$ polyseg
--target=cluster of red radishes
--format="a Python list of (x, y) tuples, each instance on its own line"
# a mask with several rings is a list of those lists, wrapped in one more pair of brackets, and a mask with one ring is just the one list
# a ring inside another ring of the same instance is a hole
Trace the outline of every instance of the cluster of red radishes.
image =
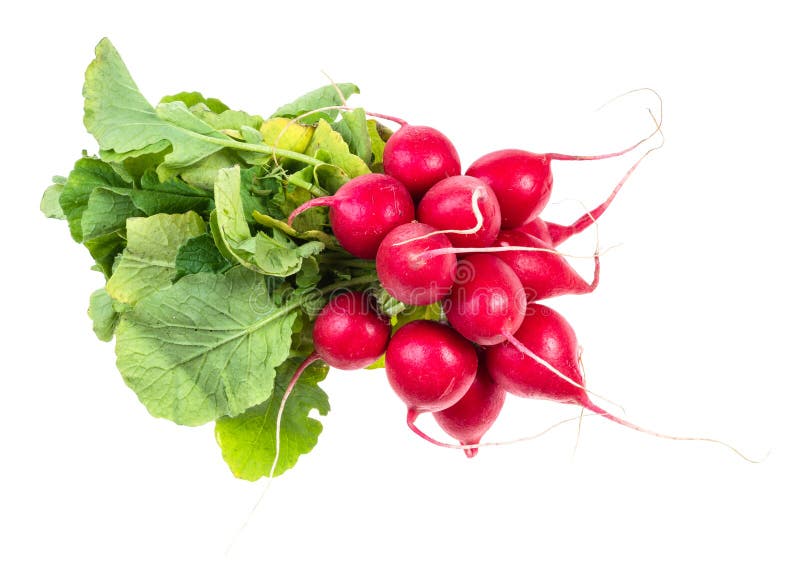
[(418, 414), (430, 411), (443, 430), (461, 443), (470, 458), (478, 451), (475, 446), (500, 414), (506, 392), (525, 397), (543, 398), (580, 405), (618, 422), (629, 425), (596, 405), (588, 398), (579, 364), (579, 349), (575, 333), (562, 315), (536, 301), (559, 295), (591, 292), (598, 284), (599, 262), (596, 253), (594, 282), (584, 281), (555, 249), (563, 241), (588, 227), (606, 208), (623, 182), (604, 203), (569, 226), (548, 223), (538, 217), (550, 197), (552, 184), (551, 161), (599, 159), (628, 152), (589, 157), (531, 153), (519, 150), (502, 150), (480, 157), (462, 176), (459, 155), (450, 140), (433, 128), (405, 124), (387, 141), (383, 158), (385, 174), (368, 174), (349, 181), (332, 196), (312, 200), (295, 211), (288, 220), (312, 206), (329, 206), (332, 231), (343, 248), (358, 258), (375, 259), (378, 278), (386, 292), (405, 305), (418, 306), (439, 302), (446, 321), (415, 320), (392, 332), (389, 320), (378, 312), (370, 296), (361, 292), (336, 293), (315, 320), (313, 335), (316, 351), (314, 357), (342, 370), (367, 367), (383, 355), (389, 383), (408, 408), (408, 426), (427, 439), (414, 423)]

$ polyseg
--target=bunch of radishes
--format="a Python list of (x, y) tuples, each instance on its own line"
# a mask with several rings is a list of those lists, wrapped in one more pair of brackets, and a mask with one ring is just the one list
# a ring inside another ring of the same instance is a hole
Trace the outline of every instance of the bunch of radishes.
[(469, 458), (477, 454), (476, 446), (500, 413), (506, 393), (577, 404), (618, 422), (635, 428), (595, 405), (587, 396), (579, 363), (579, 349), (575, 333), (561, 314), (537, 302), (548, 297), (592, 292), (598, 284), (599, 258), (595, 252), (595, 275), (591, 284), (582, 279), (555, 248), (563, 241), (588, 227), (606, 208), (623, 183), (623, 179), (606, 202), (567, 227), (543, 221), (538, 217), (550, 198), (552, 179), (551, 160), (587, 160), (621, 155), (636, 147), (603, 156), (569, 156), (502, 149), (479, 158), (462, 175), (459, 155), (449, 139), (433, 128), (405, 124), (387, 140), (383, 158), (384, 174), (370, 174), (351, 179), (332, 196), (315, 199), (299, 207), (288, 219), (313, 206), (329, 206), (332, 231), (343, 248), (358, 258), (375, 259), (380, 284), (390, 296), (409, 307), (440, 303), (443, 321), (415, 320), (394, 330), (366, 291), (335, 294), (316, 318), (313, 334), (316, 352), (309, 360), (321, 359), (338, 369), (364, 369), (385, 354), (387, 380), (408, 408), (407, 425), (430, 441), (414, 424), (417, 414), (430, 411), (443, 430), (460, 442)]

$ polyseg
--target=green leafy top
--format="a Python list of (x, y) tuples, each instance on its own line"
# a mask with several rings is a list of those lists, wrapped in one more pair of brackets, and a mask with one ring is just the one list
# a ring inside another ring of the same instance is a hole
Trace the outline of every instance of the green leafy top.
[[(207, 117), (193, 113), (185, 103), (196, 98), (169, 98), (154, 108), (142, 95), (118, 53), (109, 40), (104, 38), (97, 45), (95, 58), (87, 69), (83, 93), (85, 99), (84, 110), (84, 125), (99, 143), (101, 159), (112, 162), (119, 162), (128, 158), (157, 154), (170, 148), (159, 167), (159, 173), (163, 178), (198, 162), (223, 148), (228, 147), (268, 155), (273, 153), (315, 165), (322, 163), (302, 154), (262, 145), (238, 141), (226, 135), (207, 122)], [(229, 111), (223, 110), (221, 116)], [(219, 122), (229, 126), (228, 122)]]
[[(165, 97), (154, 107), (143, 97), (111, 41), (102, 39), (86, 72), (84, 123), (99, 144), (98, 156), (82, 155), (66, 177), (56, 177), (42, 196), (41, 209), (47, 217), (66, 220), (72, 239), (86, 246), (106, 284), (89, 296), (89, 314), (98, 339), (115, 341), (117, 365), (123, 379), (151, 414), (191, 427), (217, 420), (216, 436), (224, 458), (236, 476), (252, 481), (268, 473), (275, 455), (275, 423), (279, 401), (296, 367), (313, 351), (311, 341), (312, 321), (331, 292), (348, 287), (367, 288), (377, 281), (373, 264), (352, 257), (337, 246), (325, 210), (309, 210), (288, 226), (287, 216), (310, 197), (331, 194), (351, 178), (381, 168), (383, 137), (361, 109), (306, 112), (340, 104), (359, 89), (353, 84), (326, 85), (278, 108), (270, 119), (230, 108), (221, 101), (190, 90)], [(314, 447), (323, 426), (309, 411), (325, 415), (331, 406), (319, 385), (327, 373), (327, 365), (316, 362), (303, 373), (284, 413), (277, 473), (283, 473)]]

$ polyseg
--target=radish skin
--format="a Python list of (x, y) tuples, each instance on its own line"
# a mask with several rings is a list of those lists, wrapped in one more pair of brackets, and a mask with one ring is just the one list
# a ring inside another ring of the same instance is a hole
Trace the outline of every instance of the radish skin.
[(365, 174), (348, 181), (333, 195), (313, 199), (303, 204), (293, 211), (288, 219), (289, 226), (299, 214), (312, 207), (330, 207), (330, 220), (334, 235), (345, 250), (357, 257), (367, 259), (375, 258), (381, 241), (394, 228), (402, 224), (410, 222), (414, 219), (414, 205), (408, 192), (400, 182), (384, 174)]
[(478, 253), (466, 256), (458, 262), (452, 291), (442, 304), (446, 317), (455, 330), (471, 341), (483, 346), (495, 345), (505, 340), (507, 333), (514, 333), (524, 321), (526, 305), (526, 298), (523, 286), (511, 267), (494, 255)]
[(391, 337), (385, 356), (386, 375), (391, 386), (408, 408), (407, 421), (412, 423), (420, 412), (445, 410), (462, 398), (476, 377), (478, 362), (476, 351), (470, 343), (450, 327), (430, 320), (417, 320), (404, 325)]
[(500, 229), (500, 207), (494, 193), (486, 183), (479, 179), (468, 176), (453, 176), (440, 181), (425, 193), (417, 207), (417, 219), (421, 222), (429, 225), (446, 234), (454, 247), (482, 247), (491, 245), (495, 240)]
[(369, 366), (382, 356), (388, 344), (391, 331), (391, 324), (387, 318), (377, 313), (370, 297), (364, 292), (347, 291), (336, 294), (321, 311), (315, 321), (312, 333), (316, 354), (332, 367), (344, 370), (355, 370)]
[(461, 165), (459, 156), (452, 142), (441, 132), (431, 127), (403, 124), (388, 140), (384, 149), (383, 162), (384, 172), (402, 182), (414, 199), (419, 200), (427, 190), (439, 181), (461, 173)]
[[(450, 407), (433, 413), (434, 418), (442, 430), (465, 446), (479, 444), (483, 436), (497, 419), (504, 404), (506, 394), (504, 389), (493, 381), (485, 367), (480, 366), (474, 380), (465, 394), (460, 400)], [(468, 458), (474, 457), (479, 450), (475, 447), (465, 447), (464, 452)]]
[[(385, 237), (378, 250), (376, 260), (376, 270), (381, 284), (392, 297), (405, 304), (412, 305), (428, 305), (442, 299), (449, 293), (454, 281), (453, 275), (456, 264), (456, 256), (450, 252), (452, 245), (444, 234), (436, 234), (436, 229), (416, 221), (396, 227)], [(436, 251), (435, 255), (429, 254)]]
[[(518, 230), (502, 230), (494, 246), (513, 248), (509, 251), (497, 252), (496, 256), (509, 265), (519, 279), (524, 288), (528, 301), (540, 300), (568, 294), (585, 294), (593, 292), (599, 284), (599, 254), (595, 254), (594, 278), (590, 284), (584, 280), (569, 264), (563, 256), (548, 249), (548, 245), (545, 241)], [(526, 248), (541, 248), (541, 251), (514, 250), (515, 247)]]

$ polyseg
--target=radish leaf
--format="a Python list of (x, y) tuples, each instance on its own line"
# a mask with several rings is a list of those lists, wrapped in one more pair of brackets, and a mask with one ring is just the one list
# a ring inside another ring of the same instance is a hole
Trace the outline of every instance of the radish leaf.
[[(345, 105), (347, 99), (354, 94), (359, 93), (359, 89), (356, 85), (349, 83), (340, 83), (335, 86), (327, 85), (307, 93), (292, 102), (281, 107), (273, 113), (271, 117), (282, 117), (293, 118), (314, 110), (325, 107)], [(303, 117), (300, 121), (305, 124), (313, 124), (323, 118), (331, 122), (338, 116), (338, 110), (327, 110)], [(341, 101), (343, 96), (345, 101)]]
[(111, 297), (123, 303), (134, 304), (144, 297), (157, 290), (170, 284), (176, 273), (175, 260), (182, 245), (190, 238), (204, 234), (206, 230), (206, 225), (200, 216), (192, 211), (185, 214), (159, 214), (145, 218), (130, 218), (127, 222), (127, 245), (114, 269), (113, 275), (109, 278), (106, 288)]
[(276, 368), (287, 359), (291, 344), (291, 334), (299, 303), (277, 307), (269, 300), (263, 277), (238, 266), (224, 274), (199, 273), (186, 276), (177, 282), (146, 297), (121, 318), (116, 334), (117, 366), (126, 382), (153, 416), (166, 418), (183, 425), (200, 425), (226, 415), (235, 415), (265, 401), (271, 395)]
[[(267, 401), (234, 417), (224, 417), (217, 420), (215, 432), (223, 457), (236, 477), (252, 481), (269, 475), (275, 457), (277, 412), (287, 385), (302, 358), (293, 358), (285, 362), (278, 369), (273, 393)], [(328, 366), (321, 362), (315, 362), (304, 371), (288, 399), (282, 416), (280, 452), (275, 471), (276, 477), (295, 465), (300, 455), (310, 452), (317, 443), (317, 439), (322, 430), (322, 423), (308, 415), (313, 408), (321, 415), (326, 415), (330, 408), (327, 395), (317, 384), (325, 378), (328, 372)]]
[(319, 253), (326, 247), (320, 241), (309, 241), (299, 245), (295, 243), (281, 231), (273, 228), (270, 235), (264, 232), (258, 232), (256, 236), (252, 236), (245, 215), (240, 191), (241, 185), (241, 170), (237, 167), (220, 170), (215, 186), (216, 222), (219, 240), (224, 244), (226, 252), (232, 255), (238, 263), (256, 272), (272, 276), (285, 277), (297, 273), (300, 269), (304, 259)]
[(113, 301), (104, 288), (101, 288), (92, 293), (90, 297), (90, 303), (88, 313), (93, 323), (93, 330), (100, 341), (111, 341), (120, 316), (113, 306)]

